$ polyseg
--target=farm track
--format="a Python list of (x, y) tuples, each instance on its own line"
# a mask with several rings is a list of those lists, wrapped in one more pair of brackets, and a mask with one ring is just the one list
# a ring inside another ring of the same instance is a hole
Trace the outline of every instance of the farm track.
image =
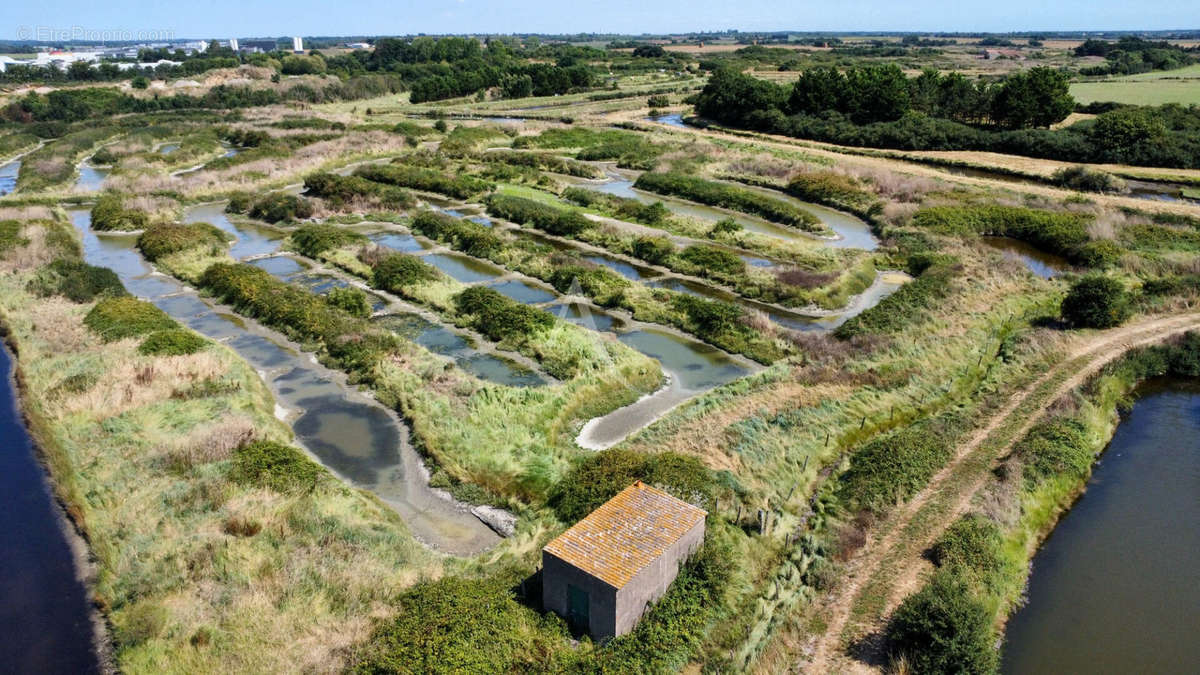
[[(801, 672), (869, 672), (885, 666), (879, 637), (890, 613), (906, 596), (917, 589), (930, 566), (923, 553), (957, 517), (967, 511), (975, 494), (984, 486), (996, 459), (1004, 456), (1040, 418), (1049, 404), (1076, 388), (1104, 366), (1133, 348), (1152, 344), (1188, 330), (1200, 328), (1200, 312), (1180, 316), (1156, 317), (1093, 335), (1072, 349), (1068, 358), (1010, 396), (1009, 401), (963, 443), (947, 466), (937, 473), (923, 490), (895, 511), (874, 533), (847, 566), (846, 581), (817, 611), (827, 618), (827, 630), (806, 650), (813, 656), (795, 667)], [(1021, 415), (1027, 416), (1017, 426), (1008, 423)], [(871, 606), (873, 599), (886, 599), (883, 606)], [(847, 646), (857, 653), (849, 655)]]

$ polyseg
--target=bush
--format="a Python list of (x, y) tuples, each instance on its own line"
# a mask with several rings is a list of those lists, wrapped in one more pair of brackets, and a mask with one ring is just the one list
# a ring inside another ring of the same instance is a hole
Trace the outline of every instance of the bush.
[(150, 81), (145, 75), (138, 75), (131, 79), (131, 88), (142, 90), (147, 89), (150, 85)]
[(705, 271), (704, 276), (709, 276), (712, 272), (731, 276), (745, 273), (745, 262), (735, 253), (722, 249), (697, 244), (686, 247), (678, 254), (679, 258)]
[(304, 224), (293, 232), (290, 239), (299, 253), (311, 258), (315, 258), (327, 251), (341, 248), (351, 244), (362, 243), (368, 241), (364, 235), (325, 223)]
[(1100, 192), (1123, 192), (1126, 188), (1125, 182), (1116, 176), (1105, 172), (1091, 169), (1085, 166), (1075, 166), (1061, 168), (1052, 175), (1052, 182), (1059, 186), (1079, 191)]
[(757, 215), (766, 219), (811, 231), (824, 231), (825, 227), (817, 217), (782, 200), (771, 198), (745, 188), (676, 173), (648, 173), (641, 174), (635, 183), (636, 188), (663, 194), (679, 196), (708, 205), (722, 207)]
[(173, 356), (193, 354), (205, 347), (207, 343), (203, 337), (189, 330), (181, 328), (163, 330), (152, 333), (138, 346), (139, 354), (159, 356)]
[(546, 311), (525, 305), (509, 298), (493, 289), (479, 286), (468, 288), (455, 296), (455, 306), (461, 314), (471, 317), (471, 325), (489, 338), (498, 342), (510, 339), (520, 341), (539, 331), (549, 329), (554, 324), (554, 317)]
[(362, 318), (370, 316), (372, 309), (366, 293), (361, 289), (350, 287), (332, 288), (324, 297), (325, 301), (332, 306), (340, 309), (352, 316)]
[(1064, 417), (1057, 417), (1037, 424), (1018, 445), (1015, 451), (1024, 461), (1024, 475), (1029, 483), (1035, 485), (1045, 480), (1064, 475), (1070, 475), (1081, 478), (1087, 475), (1093, 460), (1092, 446), (1088, 438), (1086, 427), (1080, 420)]
[(959, 568), (960, 573), (968, 573), (975, 578), (987, 581), (1002, 571), (1004, 565), (1003, 550), (1003, 535), (997, 524), (983, 516), (972, 514), (959, 518), (942, 534), (932, 548), (932, 557), (936, 565), (945, 568)]
[(91, 212), (91, 225), (93, 229), (104, 231), (131, 231), (144, 229), (148, 223), (148, 217), (145, 212), (124, 209), (122, 198), (113, 194), (105, 194), (99, 197)]
[(374, 182), (443, 194), (459, 199), (466, 200), (478, 194), (489, 191), (494, 187), (492, 183), (466, 175), (449, 175), (431, 169), (393, 164), (386, 166), (367, 165), (355, 170), (354, 175)]
[(624, 291), (632, 285), (626, 278), (606, 267), (590, 263), (564, 264), (555, 262), (554, 270), (547, 281), (561, 293), (571, 293), (573, 283), (578, 282), (580, 292), (593, 299), (602, 306), (609, 307), (619, 306), (625, 301)]
[(106, 342), (178, 328), (178, 324), (161, 310), (152, 304), (132, 297), (104, 298), (91, 309), (84, 319), (84, 324)]
[(845, 340), (860, 335), (880, 335), (898, 332), (923, 318), (925, 311), (950, 293), (952, 280), (958, 271), (954, 264), (943, 263), (929, 266), (915, 280), (904, 285), (873, 307), (852, 318), (834, 330), (835, 337)]
[(973, 234), (1004, 236), (1023, 241), (1045, 251), (1060, 255), (1077, 264), (1081, 264), (1095, 254), (1086, 252), (1089, 241), (1087, 230), (1089, 216), (1017, 207), (986, 205), (982, 206), (939, 206), (922, 209), (913, 215), (912, 224), (946, 234), (968, 235)]
[(483, 258), (489, 258), (499, 252), (505, 246), (499, 235), (490, 228), (470, 220), (455, 218), (446, 214), (429, 211), (424, 211), (416, 215), (411, 223), (412, 229), (436, 240), (444, 242), (470, 255)]
[(267, 488), (280, 493), (288, 493), (314, 490), (326, 471), (294, 447), (273, 441), (259, 440), (235, 449), (230, 478), (239, 483)]
[(211, 255), (220, 254), (228, 244), (227, 234), (213, 225), (206, 223), (175, 224), (163, 223), (148, 227), (138, 238), (138, 247), (148, 260), (155, 261), (172, 254), (191, 249), (206, 248)]
[(273, 223), (284, 221), (292, 221), (309, 218), (313, 215), (314, 210), (310, 201), (302, 197), (283, 193), (271, 193), (254, 202), (249, 209), (250, 217)]
[(653, 264), (663, 264), (675, 253), (675, 246), (668, 237), (660, 236), (652, 236), (644, 235), (636, 238), (633, 242), (631, 251), (634, 256)]
[(898, 503), (919, 491), (938, 470), (949, 460), (953, 453), (952, 445), (961, 428), (961, 420), (948, 415), (921, 420), (902, 429), (873, 438), (852, 454), (850, 467), (840, 476), (837, 490), (840, 500), (855, 511), (864, 510), (879, 514), (885, 513)]
[(1073, 283), (1061, 306), (1061, 313), (1064, 320), (1077, 327), (1084, 328), (1108, 328), (1117, 326), (1124, 322), (1131, 314), (1131, 303), (1128, 291), (1119, 280), (1099, 275), (1088, 275)]
[(894, 654), (905, 656), (913, 673), (991, 673), (996, 670), (998, 658), (993, 645), (995, 639), (992, 628), (992, 617), (984, 603), (973, 595), (967, 582), (949, 570), (943, 569), (935, 573), (928, 584), (917, 593), (905, 599), (895, 612), (887, 633)]
[(723, 218), (714, 224), (709, 233), (710, 238), (725, 234), (736, 234), (744, 229), (742, 225), (732, 218)]
[(702, 338), (713, 339), (724, 334), (743, 331), (745, 327), (742, 323), (744, 312), (740, 307), (724, 301), (712, 300), (680, 293), (671, 298), (671, 307), (685, 314), (689, 322), (694, 325), (694, 332)]
[(547, 503), (563, 523), (574, 523), (638, 480), (668, 492), (679, 498), (707, 509), (718, 490), (718, 484), (713, 473), (694, 457), (670, 453), (647, 454), (625, 449), (610, 449), (587, 456), (576, 464), (550, 491)]
[(487, 200), (487, 207), (489, 214), (523, 225), (532, 225), (551, 234), (568, 237), (572, 237), (595, 225), (577, 211), (562, 209), (530, 199), (508, 195), (491, 195)]
[(831, 171), (814, 171), (799, 174), (792, 178), (786, 188), (786, 192), (804, 201), (858, 210), (864, 208), (874, 200), (873, 195), (861, 186), (857, 180), (849, 176)]
[(376, 627), (353, 668), (355, 673), (499, 673), (536, 671), (531, 662), (535, 652), (521, 639), (530, 632), (526, 625), (528, 612), (515, 601), (501, 577), (489, 579), (470, 579), (448, 576), (436, 581), (420, 583), (403, 593), (398, 600), (396, 616)]
[(396, 293), (402, 293), (407, 287), (435, 280), (440, 276), (437, 270), (417, 257), (397, 252), (384, 255), (374, 266), (372, 272), (372, 285), (377, 288)]
[(554, 173), (587, 178), (598, 178), (603, 176), (603, 172), (595, 166), (582, 162), (565, 158), (549, 153), (516, 151), (510, 150), (490, 150), (477, 155), (481, 161), (491, 163), (501, 163), (509, 165), (527, 167)]
[(127, 291), (116, 274), (108, 268), (93, 266), (77, 260), (69, 260), (60, 258), (39, 270), (29, 285), (31, 291), (41, 296), (61, 295), (76, 303), (84, 303), (94, 301), (98, 296), (115, 297), (127, 295)]
[(325, 199), (335, 208), (345, 208), (352, 207), (364, 202), (378, 208), (400, 210), (413, 206), (416, 202), (408, 192), (400, 188), (370, 181), (358, 176), (341, 176), (330, 173), (317, 173), (306, 178), (305, 185), (307, 194)]
[(227, 213), (246, 214), (254, 203), (254, 195), (244, 192), (238, 192), (231, 196), (224, 210)]

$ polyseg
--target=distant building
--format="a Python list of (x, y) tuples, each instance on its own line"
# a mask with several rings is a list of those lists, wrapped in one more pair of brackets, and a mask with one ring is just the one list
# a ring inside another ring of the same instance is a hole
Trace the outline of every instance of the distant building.
[(984, 49), (979, 57), (988, 60), (994, 60), (1003, 58), (1017, 60), (1024, 60), (1024, 55), (1020, 50), (1010, 49)]
[(231, 50), (235, 52), (239, 50), (238, 42), (238, 38), (230, 38), (228, 41), (228, 45)]
[(240, 42), (240, 51), (251, 53), (271, 52), (276, 50), (278, 46), (276, 40), (246, 40)]
[(293, 53), (303, 53), (303, 43), (301, 37), (293, 37)]
[(354, 50), (365, 49), (370, 49), (371, 45), (369, 43), (361, 42), (357, 42), (355, 43), (347, 43), (345, 46), (350, 49), (356, 49)]
[(543, 550), (542, 585), (544, 608), (566, 618), (573, 628), (588, 633), (598, 641), (626, 634), (634, 628), (649, 604), (664, 595), (687, 557), (700, 547), (704, 536), (706, 511), (638, 481), (615, 496), (548, 544)]

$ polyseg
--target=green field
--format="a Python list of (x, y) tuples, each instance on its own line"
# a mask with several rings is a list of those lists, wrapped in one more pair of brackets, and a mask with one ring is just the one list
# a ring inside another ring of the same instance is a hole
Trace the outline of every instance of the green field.
[(1200, 64), (1169, 71), (1157, 71), (1099, 81), (1078, 82), (1071, 85), (1071, 94), (1081, 103), (1089, 103), (1097, 101), (1111, 101), (1141, 105), (1158, 105), (1167, 103), (1200, 104)]

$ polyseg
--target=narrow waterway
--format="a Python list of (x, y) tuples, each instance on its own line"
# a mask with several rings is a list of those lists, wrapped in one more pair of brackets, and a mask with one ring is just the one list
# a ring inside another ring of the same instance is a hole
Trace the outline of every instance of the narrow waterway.
[(1000, 237), (987, 236), (978, 238), (986, 247), (998, 251), (1004, 257), (1016, 260), (1026, 267), (1033, 274), (1044, 279), (1050, 279), (1070, 270), (1072, 266), (1063, 258), (1043, 251), (1027, 243), (1007, 237)]
[(1200, 382), (1156, 381), (1142, 386), (1131, 413), (1121, 422), (1079, 501), (1065, 514), (1034, 559), (1028, 589), (1028, 603), (1010, 619), (1003, 654), (1004, 673), (1195, 673), (1200, 662), (1200, 419)]
[[(352, 484), (371, 491), (398, 511), (418, 539), (442, 551), (466, 555), (486, 550), (500, 538), (462, 506), (429, 488), (422, 462), (408, 440), (408, 430), (394, 413), (345, 383), (344, 376), (326, 368), (275, 333), (219, 309), (176, 280), (154, 272), (134, 248), (136, 237), (99, 235), (90, 229), (90, 212), (76, 209), (69, 214), (83, 238), (85, 258), (90, 264), (112, 268), (131, 292), (151, 301), (180, 322), (231, 347), (258, 371), (276, 396), (281, 415), (292, 424), (298, 441), (326, 466)], [(221, 212), (219, 206), (203, 213), (210, 216)], [(260, 243), (248, 243), (248, 251)], [(200, 218), (193, 210), (188, 217)]]
[(90, 158), (79, 164), (78, 168), (79, 174), (75, 184), (76, 191), (94, 192), (101, 189), (105, 180), (111, 172), (111, 167), (98, 167), (91, 165)]
[(7, 349), (0, 345), (0, 498), (0, 632), (0, 663), (6, 673), (90, 673), (101, 672), (96, 652), (96, 638), (88, 592), (80, 578), (65, 519), (53, 499), (43, 469), (34, 455), (34, 447), (18, 411), (11, 357)]
[(0, 196), (12, 193), (15, 189), (21, 163), (21, 160), (15, 160), (0, 166)]

